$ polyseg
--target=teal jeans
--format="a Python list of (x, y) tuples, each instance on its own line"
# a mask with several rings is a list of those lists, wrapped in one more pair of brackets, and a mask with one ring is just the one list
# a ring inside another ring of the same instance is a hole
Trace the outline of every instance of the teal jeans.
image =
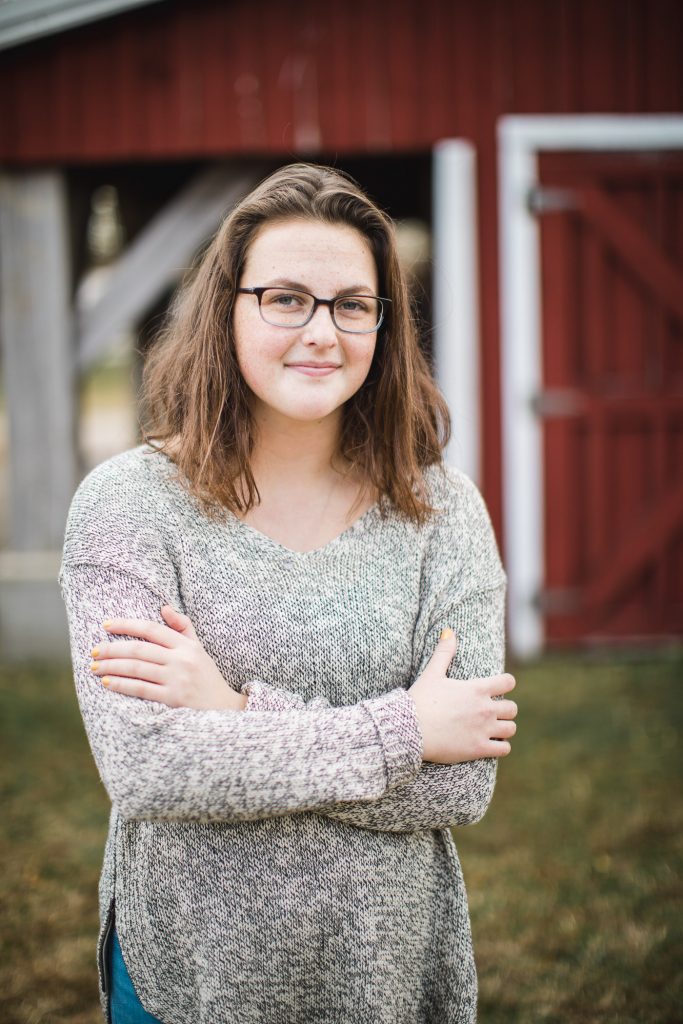
[(110, 988), (109, 1008), (111, 1024), (162, 1024), (159, 1020), (144, 1009), (138, 997), (124, 962), (116, 930), (114, 927), (110, 936), (108, 954), (109, 958)]

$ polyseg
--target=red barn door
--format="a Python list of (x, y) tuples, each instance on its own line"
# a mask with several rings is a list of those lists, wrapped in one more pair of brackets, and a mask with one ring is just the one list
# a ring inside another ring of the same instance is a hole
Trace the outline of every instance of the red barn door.
[(651, 153), (602, 154), (540, 154), (540, 184), (529, 199), (541, 222), (544, 387), (537, 403), (543, 423), (546, 543), (546, 583), (542, 597), (549, 643), (606, 638), (652, 638), (683, 633), (683, 155)]

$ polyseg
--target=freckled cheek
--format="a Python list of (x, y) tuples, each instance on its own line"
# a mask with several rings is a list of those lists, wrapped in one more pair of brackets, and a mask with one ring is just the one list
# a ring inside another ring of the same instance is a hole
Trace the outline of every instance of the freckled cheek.
[(364, 381), (368, 374), (372, 363), (374, 352), (374, 346), (369, 346), (359, 346), (352, 356), (351, 361), (353, 368), (355, 378), (359, 386)]
[(283, 363), (287, 351), (278, 337), (270, 338), (259, 337), (258, 331), (245, 329), (243, 325), (237, 322), (235, 336), (237, 359), (243, 376), (247, 384), (256, 392), (261, 387), (279, 378), (283, 371)]
[(257, 393), (274, 385), (280, 380), (283, 372), (280, 357), (276, 354), (272, 354), (260, 351), (243, 352), (238, 357), (242, 374), (246, 382), (253, 391)]

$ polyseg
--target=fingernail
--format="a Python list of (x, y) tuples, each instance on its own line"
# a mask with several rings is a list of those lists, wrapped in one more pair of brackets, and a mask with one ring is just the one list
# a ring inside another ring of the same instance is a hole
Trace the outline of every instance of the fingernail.
[(99, 657), (99, 649), (100, 648), (96, 647), (91, 651), (91, 657), (95, 659)]
[(111, 620), (106, 620), (103, 624), (103, 628), (108, 631), (112, 624)]
[(449, 639), (453, 636), (453, 632), (452, 628), (448, 627), (443, 629), (440, 635), (440, 640)]
[(110, 681), (109, 677), (106, 677), (106, 676), (102, 678), (102, 683), (105, 687), (109, 687), (110, 685)]
[(97, 661), (93, 661), (91, 664), (91, 671), (96, 672), (98, 671), (99, 667), (99, 665)]

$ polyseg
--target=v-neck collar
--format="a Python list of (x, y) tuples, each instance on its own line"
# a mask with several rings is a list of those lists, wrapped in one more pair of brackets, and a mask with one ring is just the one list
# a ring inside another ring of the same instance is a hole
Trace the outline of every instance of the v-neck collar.
[(289, 548), (250, 524), (246, 523), (230, 510), (226, 511), (227, 518), (238, 528), (260, 543), (262, 547), (277, 551), (289, 558), (295, 558), (303, 560), (309, 559), (326, 554), (330, 550), (340, 546), (353, 534), (363, 529), (368, 521), (374, 517), (379, 511), (379, 501), (375, 503), (359, 516), (342, 532), (323, 545), (307, 551), (301, 551)]
[[(356, 518), (346, 529), (323, 545), (308, 551), (298, 551), (282, 544), (260, 530), (245, 522), (229, 509), (223, 509), (225, 521), (260, 545), (262, 549), (278, 553), (291, 562), (295, 559), (303, 561), (321, 557), (343, 545), (351, 537), (364, 529), (380, 512), (380, 501), (377, 501)], [(139, 450), (155, 453), (162, 456), (168, 470), (177, 471), (177, 466), (167, 453), (160, 450), (147, 443), (139, 445)]]

